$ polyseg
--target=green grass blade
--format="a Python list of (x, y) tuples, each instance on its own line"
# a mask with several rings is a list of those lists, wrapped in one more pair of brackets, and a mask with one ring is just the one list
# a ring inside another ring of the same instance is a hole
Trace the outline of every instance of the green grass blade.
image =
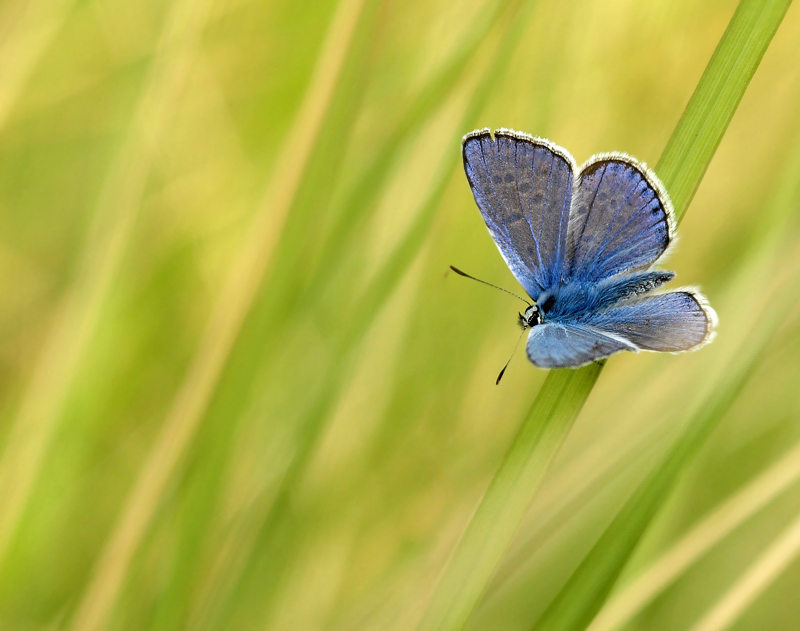
[[(199, 38), (207, 20), (210, 2), (180, 3), (174, 5), (169, 12), (150, 68), (125, 137), (113, 162), (93, 215), (93, 225), (79, 265), (75, 281), (66, 293), (23, 399), (0, 465), (0, 563), (4, 558), (14, 537), (64, 410), (65, 403), (97, 325), (101, 309), (107, 298), (133, 230), (141, 207), (154, 156), (151, 144), (160, 139), (173, 114), (185, 79), (186, 71), (194, 61)], [(45, 31), (57, 26), (53, 22), (36, 39), (44, 37), (37, 45), (45, 45)], [(19, 67), (17, 80), (22, 81), (29, 71)], [(0, 125), (5, 114), (0, 103)], [(8, 85), (10, 99), (16, 87)]]
[(381, 147), (370, 165), (351, 188), (341, 206), (347, 211), (340, 214), (322, 246), (315, 272), (298, 302), (302, 304), (318, 294), (325, 286), (331, 274), (331, 270), (342, 257), (354, 232), (369, 216), (369, 212), (373, 210), (377, 199), (399, 156), (402, 146), (413, 136), (452, 93), (461, 80), (465, 70), (488, 35), (496, 25), (507, 7), (515, 13), (521, 3), (517, 0), (510, 2), (506, 0), (489, 8), (488, 15), (481, 14), (464, 41), (440, 71), (436, 73), (414, 97), (387, 140)]
[[(509, 451), (447, 567), (420, 626), (423, 631), (457, 630), (463, 627), (485, 588), (495, 568), (538, 489), (542, 477), (524, 477), (523, 472), (537, 469), (546, 470), (590, 393), (601, 367), (594, 364), (576, 371), (551, 371)], [(742, 0), (707, 67), (656, 169), (671, 194), (678, 218), (683, 216), (727, 127), (761, 59), (789, 5), (786, 0), (769, 2)], [(563, 432), (561, 439), (537, 440), (542, 436), (528, 426), (555, 427)], [(554, 628), (560, 628), (561, 614), (547, 614)], [(600, 605), (593, 602), (586, 624)], [(599, 588), (609, 589), (601, 578)], [(536, 441), (525, 445), (522, 437)], [(568, 389), (563, 386), (567, 380), (573, 385)], [(536, 465), (528, 465), (527, 460), (535, 461)], [(519, 505), (507, 506), (512, 501)]]
[[(423, 246), (459, 159), (459, 152), (449, 152), (442, 159), (437, 169), (436, 183), (417, 214), (417, 219), (360, 296), (345, 328), (335, 342), (333, 363), (327, 370), (328, 377), (308, 412), (301, 421), (302, 433), (292, 460), (268, 509), (259, 517), (262, 521), (255, 550), (251, 552), (241, 578), (236, 578), (243, 584), (257, 584), (261, 606), (268, 607), (272, 590), (289, 562), (292, 547), (286, 542), (296, 534), (292, 513), (286, 509), (296, 482), (306, 469), (310, 456), (351, 373), (352, 355), (399, 284), (408, 268)], [(514, 18), (493, 58), (467, 104), (452, 142), (458, 142), (462, 129), (472, 129), (492, 94), (492, 88), (498, 82), (524, 31), (525, 25), (536, 3), (528, 2), (523, 13), (509, 15)]]
[(610, 631), (621, 628), (631, 620), (706, 553), (736, 529), (763, 509), (800, 480), (800, 444), (795, 444), (784, 456), (733, 496), (717, 507), (663, 553), (605, 606), (589, 627), (590, 631)]
[(723, 631), (732, 626), (772, 583), (792, 565), (800, 554), (800, 517), (797, 517), (778, 535), (774, 541), (747, 569), (744, 573), (703, 617), (689, 631)]
[[(438, 170), (437, 184), (425, 202), (415, 222), (360, 297), (352, 318), (340, 343), (342, 356), (349, 349), (357, 346), (383, 306), (392, 294), (423, 244), (436, 215), (436, 208), (440, 205), (457, 162), (459, 154), (449, 154), (443, 158)], [(526, 14), (518, 17), (479, 84), (466, 108), (456, 132), (460, 138), (460, 130), (473, 128), (492, 93), (494, 85), (502, 78), (502, 69), (511, 57), (522, 34), (534, 2), (529, 2)], [(319, 410), (314, 416), (320, 419), (326, 415)], [(331, 400), (324, 410), (330, 407)]]
[[(192, 456), (200, 473), (193, 474), (193, 484), (198, 487), (190, 504), (193, 538), (184, 555), (179, 574), (183, 577), (190, 577), (202, 559), (199, 552), (208, 542), (207, 533), (196, 535), (201, 528), (212, 528), (205, 517), (212, 513), (221, 492), (219, 485), (225, 481), (223, 469), (231, 464), (226, 460), (227, 451), (219, 446), (231, 440), (237, 423), (232, 423), (231, 418), (244, 419), (252, 405), (252, 380), (261, 378), (265, 348), (269, 348), (303, 313), (313, 301), (308, 293), (289, 295), (287, 288), (303, 284), (290, 260), (298, 253), (288, 250), (273, 262), (271, 276), (262, 283), (205, 418), (198, 446)], [(298, 422), (297, 450), (273, 499), (258, 503), (231, 537), (230, 552), (225, 555), (213, 577), (200, 588), (191, 617), (196, 628), (213, 628), (232, 600), (238, 597), (236, 590), (261, 531), (273, 533), (272, 517), (285, 509), (284, 501), (298, 474), (302, 472), (329, 414), (349, 376), (350, 346), (356, 346), (397, 283), (383, 287), (388, 293), (369, 303), (373, 310), (360, 309), (362, 326), (348, 326), (335, 341), (336, 365), (327, 372), (326, 381)], [(399, 121), (377, 151), (377, 157), (357, 179), (357, 183), (345, 197), (340, 216), (321, 248), (320, 261), (310, 280), (313, 293), (324, 288), (326, 278), (340, 263), (338, 253), (350, 243), (348, 236), (376, 208), (375, 200), (406, 142), (412, 137), (459, 85), (467, 65), (508, 7), (520, 6), (519, 0), (505, 0), (489, 5), (476, 20), (462, 42), (436, 75), (419, 90), (401, 116)], [(305, 200), (294, 204), (286, 231), (301, 232), (307, 223), (308, 211), (320, 207)], [(188, 578), (180, 585), (178, 580), (169, 595), (169, 602), (185, 606), (192, 586)], [(314, 190), (325, 185), (330, 172), (318, 169), (317, 177), (307, 174), (305, 189)], [(334, 122), (329, 118), (322, 133), (339, 137), (348, 135), (340, 121)], [(317, 150), (314, 160), (318, 165), (333, 164), (337, 157)], [(262, 582), (259, 606), (269, 607), (268, 586)], [(270, 568), (279, 573), (282, 565), (276, 554)], [(337, 145), (328, 138), (325, 143), (328, 148)], [(347, 83), (358, 85), (366, 81), (359, 81), (351, 79)], [(285, 298), (294, 298), (294, 303), (286, 304)], [(343, 243), (330, 244), (332, 237)], [(279, 546), (282, 553), (289, 550), (286, 546)], [(445, 178), (452, 174), (452, 165)]]
[(748, 85), (790, 5), (792, 0), (741, 0), (692, 97), (656, 168), (672, 199), (679, 221), (688, 207)]
[(74, 0), (40, 0), (29, 4), (28, 9), (10, 33), (4, 33), (0, 38), (0, 74), (2, 85), (0, 92), (0, 130), (5, 126), (16, 104), (40, 61), (67, 20), (75, 4)]
[(337, 81), (347, 58), (353, 36), (368, 2), (364, 0), (343, 0), (337, 7), (301, 106), (296, 114), (289, 136), (293, 141), (286, 144), (267, 185), (263, 204), (256, 213), (253, 229), (232, 269), (215, 306), (200, 345), (153, 448), (143, 464), (116, 523), (93, 570), (92, 576), (69, 628), (83, 631), (103, 628), (107, 623), (137, 550), (148, 529), (172, 477), (193, 438), (202, 419), (255, 294), (259, 282), (268, 267), (285, 219), (297, 194), (297, 189), (307, 167), (337, 87)]
[[(800, 450), (800, 445), (792, 448), (779, 460), (703, 518), (607, 602), (590, 626), (590, 631), (610, 631), (622, 627), (685, 572), (688, 568), (735, 529), (763, 508), (800, 478), (800, 467), (797, 460)], [(793, 156), (779, 178), (780, 184), (768, 209), (770, 217), (762, 231), (762, 235), (742, 257), (732, 287), (767, 287), (774, 283), (778, 286), (777, 294), (764, 304), (780, 303), (782, 295), (793, 295), (792, 291), (787, 292), (784, 283), (773, 281), (781, 269), (792, 270), (796, 265), (792, 259), (797, 233), (797, 218), (793, 215), (800, 195), (800, 145), (796, 146)], [(729, 291), (725, 302), (737, 305), (740, 299), (737, 292)], [(748, 322), (753, 329), (763, 315), (759, 315)]]
[(656, 469), (645, 479), (626, 503), (534, 627), (537, 631), (574, 630), (585, 629), (602, 606), (615, 582), (653, 518), (664, 503), (686, 465), (697, 452), (728, 411), (760, 363), (770, 341), (792, 306), (792, 302), (784, 299), (782, 305), (772, 304), (769, 312), (764, 314), (756, 335), (748, 339), (745, 346), (714, 389), (713, 394), (701, 407), (699, 413), (690, 421), (689, 426)]
[[(657, 168), (673, 195), (678, 216), (682, 217), (745, 90), (791, 2), (743, 0), (738, 7), (693, 96)], [(585, 629), (603, 603), (637, 544), (675, 482), (682, 469), (716, 426), (755, 367), (767, 341), (762, 336), (705, 409), (690, 425), (656, 470), (643, 482), (581, 564), (536, 625), (537, 630)], [(780, 320), (765, 328), (761, 330), (773, 332)]]
[(554, 370), (549, 373), (529, 413), (475, 514), (456, 551), (420, 626), (420, 630), (459, 629), (463, 627), (530, 503), (532, 490), (539, 487), (553, 457), (561, 446), (601, 371), (601, 365), (596, 363), (580, 370)]

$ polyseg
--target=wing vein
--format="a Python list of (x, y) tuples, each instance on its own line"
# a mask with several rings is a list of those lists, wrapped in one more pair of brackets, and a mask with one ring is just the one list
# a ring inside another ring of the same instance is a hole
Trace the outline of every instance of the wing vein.
[(654, 199), (658, 201), (660, 206), (666, 217), (666, 211), (664, 211), (663, 204), (658, 196), (654, 194), (654, 197), (646, 202), (638, 209), (631, 216), (621, 228), (612, 236), (611, 240), (615, 239), (618, 236), (629, 226), (631, 222), (639, 216), (643, 210), (645, 210)]
[(605, 176), (608, 164), (605, 163), (597, 187), (593, 193), (592, 200), (587, 209), (586, 218), (581, 229), (580, 237), (576, 240), (573, 264), (574, 267), (574, 261), (577, 257), (579, 247), (585, 233), (586, 227), (591, 217), (595, 201)]
[[(618, 207), (612, 219), (609, 223), (603, 241), (596, 251), (595, 255), (592, 261), (592, 267), (600, 260), (603, 251), (609, 242), (613, 241), (617, 234), (610, 236), (613, 226), (620, 214), (622, 210), (636, 191), (642, 180), (640, 179), (634, 183), (630, 190), (623, 201)], [(624, 226), (620, 231), (624, 230)]]
[[(539, 242), (534, 233), (534, 228), (522, 203), (519, 190), (519, 178), (517, 154), (518, 148), (518, 143), (514, 143), (514, 158), (515, 180), (515, 188), (518, 200), (520, 210), (528, 225), (536, 250), (537, 257), (539, 264), (540, 270), (543, 266), (539, 245)], [(534, 150), (532, 160), (532, 165), (535, 157), (535, 152)], [(536, 280), (541, 285), (540, 279)]]
[[(531, 199), (533, 199), (534, 183), (534, 179), (536, 160), (537, 157), (534, 149), (532, 156), (532, 162), (530, 172), (530, 177), (529, 181), (531, 189)], [(529, 223), (531, 229), (531, 233), (536, 248), (537, 256), (540, 262), (540, 267), (542, 264), (541, 253), (539, 245), (539, 241), (534, 233), (533, 226)], [(532, 218), (533, 208), (531, 204), (531, 216)]]
[[(486, 158), (483, 147), (483, 143), (479, 139), (478, 144), (481, 156), (487, 176), (496, 204), (496, 208), (502, 209), (503, 207), (497, 194), (493, 179)], [(502, 227), (507, 239), (512, 240), (511, 235), (507, 226), (498, 222), (493, 217), (492, 219), (495, 224)]]

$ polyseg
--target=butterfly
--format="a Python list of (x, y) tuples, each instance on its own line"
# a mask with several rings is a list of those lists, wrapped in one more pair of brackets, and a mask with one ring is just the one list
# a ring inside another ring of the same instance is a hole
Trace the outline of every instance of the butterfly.
[(544, 368), (578, 367), (623, 351), (679, 352), (697, 349), (713, 340), (717, 317), (705, 298), (692, 288), (663, 293), (651, 293), (674, 278), (675, 273), (652, 268), (675, 241), (675, 220), (669, 196), (657, 176), (643, 163), (623, 153), (596, 154), (579, 168), (569, 152), (550, 141), (507, 129), (480, 129), (467, 134), (462, 142), (463, 160), (469, 185), (488, 229), (507, 265), (533, 302), (518, 317), (524, 333), (528, 329), (527, 356), (534, 365)]

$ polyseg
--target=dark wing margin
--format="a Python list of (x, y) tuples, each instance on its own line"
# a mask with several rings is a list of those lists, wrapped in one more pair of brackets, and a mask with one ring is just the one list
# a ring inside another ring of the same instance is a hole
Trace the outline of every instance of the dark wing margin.
[(690, 289), (649, 296), (593, 314), (581, 321), (601, 331), (627, 339), (643, 350), (666, 352), (679, 352), (695, 350), (711, 342), (715, 334), (714, 330), (717, 322), (717, 315), (702, 295)]
[(646, 165), (625, 154), (611, 153), (594, 156), (582, 166), (579, 175), (570, 219), (567, 249), (568, 272), (564, 280), (595, 282), (617, 274), (647, 269), (660, 258), (674, 240), (675, 228), (674, 215), (670, 199), (662, 183)]
[(493, 137), (489, 129), (481, 129), (465, 135), (462, 148), (465, 171), (472, 192), (490, 233), (511, 271), (534, 300), (546, 289), (559, 283), (563, 275), (568, 227), (576, 164), (570, 153), (549, 141), (506, 129), (497, 129)]

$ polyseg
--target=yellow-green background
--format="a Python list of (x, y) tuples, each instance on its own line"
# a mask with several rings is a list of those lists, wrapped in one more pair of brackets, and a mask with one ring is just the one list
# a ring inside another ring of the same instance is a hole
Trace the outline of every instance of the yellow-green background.
[[(599, 151), (624, 151), (655, 165), (735, 7), (732, 0), (450, 1), (290, 0), (2, 0), (0, 12), (0, 629), (109, 629), (414, 629), (444, 565), (545, 376), (518, 354), (499, 387), (493, 383), (517, 337), (515, 300), (445, 272), (450, 263), (515, 291), (517, 287), (481, 222), (460, 166), (460, 136), (476, 127), (510, 127), (550, 138), (582, 160)], [(708, 614), (745, 602), (730, 629), (800, 629), (800, 536), (796, 522), (800, 509), (800, 409), (800, 312), (795, 306), (800, 255), (800, 10), (790, 9), (730, 125), (680, 229), (680, 243), (668, 262), (682, 284), (700, 285), (720, 314), (719, 336), (712, 346), (689, 355), (626, 354), (610, 360), (468, 629), (528, 630), (664, 449), (748, 353), (761, 350), (744, 387), (662, 511), (618, 587), (625, 587), (723, 502), (734, 519), (706, 523), (706, 548), (633, 619), (627, 629), (713, 629)]]

